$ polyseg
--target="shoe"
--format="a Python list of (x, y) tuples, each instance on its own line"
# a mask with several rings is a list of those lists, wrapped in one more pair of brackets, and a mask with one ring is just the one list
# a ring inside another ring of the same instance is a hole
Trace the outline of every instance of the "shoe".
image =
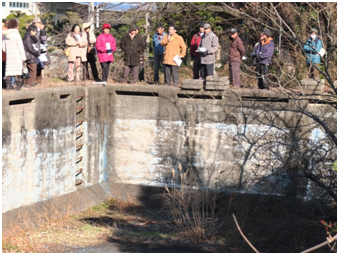
[(101, 82), (103, 81), (99, 79), (95, 79), (95, 82)]
[(68, 80), (68, 82), (74, 82), (74, 79), (70, 79), (72, 80)]

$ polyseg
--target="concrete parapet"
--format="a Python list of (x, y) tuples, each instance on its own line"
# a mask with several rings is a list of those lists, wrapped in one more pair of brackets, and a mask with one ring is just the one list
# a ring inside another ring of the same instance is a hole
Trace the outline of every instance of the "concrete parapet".
[(207, 78), (206, 76), (205, 86), (205, 90), (219, 90), (223, 91), (229, 88), (229, 82), (228, 77), (222, 77), (212, 76), (208, 76)]
[(181, 89), (192, 90), (202, 90), (203, 88), (204, 81), (199, 79), (187, 79), (182, 82)]
[[(95, 85), (85, 86), (60, 87), (41, 90), (32, 90), (2, 94), (3, 133), (2, 176), (3, 212), (8, 212), (23, 206), (28, 206), (76, 192), (78, 188), (107, 184), (141, 185), (161, 188), (166, 184), (180, 185), (178, 165), (185, 169), (189, 168), (201, 178), (204, 185), (222, 185), (227, 188), (237, 187), (244, 171), (247, 179), (252, 177), (247, 171), (251, 171), (258, 161), (250, 159), (245, 169), (241, 167), (248, 144), (244, 138), (248, 139), (265, 136), (267, 140), (273, 141), (289, 133), (288, 129), (297, 129), (300, 125), (307, 126), (310, 121), (297, 112), (292, 99), (284, 93), (256, 90), (196, 91), (164, 86), (124, 85), (108, 84), (104, 87)], [(82, 156), (82, 179), (85, 183), (80, 187), (74, 185), (77, 159)], [(208, 77), (207, 81), (219, 83), (225, 88), (228, 83), (227, 77)], [(247, 192), (252, 187), (245, 187), (243, 192)], [(82, 123), (81, 130), (77, 129), (78, 123)], [(80, 156), (78, 149), (80, 144), (82, 149)], [(309, 104), (307, 97), (304, 104)]]
[(324, 81), (323, 79), (319, 81), (314, 79), (303, 79), (301, 82), (302, 93), (305, 95), (319, 94), (323, 94), (324, 86)]

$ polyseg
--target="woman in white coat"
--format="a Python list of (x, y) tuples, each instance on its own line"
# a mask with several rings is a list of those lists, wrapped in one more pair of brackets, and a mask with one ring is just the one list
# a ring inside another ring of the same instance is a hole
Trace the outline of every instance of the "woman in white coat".
[(6, 83), (6, 90), (13, 90), (14, 88), (11, 83), (12, 76), (14, 76), (16, 85), (18, 90), (20, 90), (23, 84), (22, 75), (23, 63), (25, 62), (26, 58), (23, 42), (18, 30), (19, 24), (18, 20), (14, 19), (8, 20), (6, 25), (8, 30), (3, 31), (3, 50), (6, 54), (6, 69), (5, 73), (6, 77), (5, 79)]

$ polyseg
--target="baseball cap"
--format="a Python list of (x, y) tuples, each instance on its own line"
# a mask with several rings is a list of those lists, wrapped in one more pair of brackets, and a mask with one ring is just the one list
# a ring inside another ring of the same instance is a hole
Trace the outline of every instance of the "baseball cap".
[(232, 28), (230, 31), (230, 33), (234, 34), (238, 32), (239, 31), (235, 28)]

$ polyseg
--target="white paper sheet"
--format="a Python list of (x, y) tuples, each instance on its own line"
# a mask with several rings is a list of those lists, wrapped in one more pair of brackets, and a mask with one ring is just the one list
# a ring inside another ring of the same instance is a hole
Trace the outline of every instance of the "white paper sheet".
[(178, 66), (179, 68), (182, 62), (181, 58), (178, 57), (178, 55), (176, 55), (173, 60), (174, 60), (174, 61)]
[[(107, 44), (106, 42), (106, 50), (110, 50), (111, 48), (109, 41)], [(113, 53), (108, 53), (108, 55), (111, 55)]]
[(41, 53), (39, 57), (38, 57), (41, 63), (42, 62), (47, 62), (48, 60), (46, 54), (47, 53), (43, 53), (42, 55)]

